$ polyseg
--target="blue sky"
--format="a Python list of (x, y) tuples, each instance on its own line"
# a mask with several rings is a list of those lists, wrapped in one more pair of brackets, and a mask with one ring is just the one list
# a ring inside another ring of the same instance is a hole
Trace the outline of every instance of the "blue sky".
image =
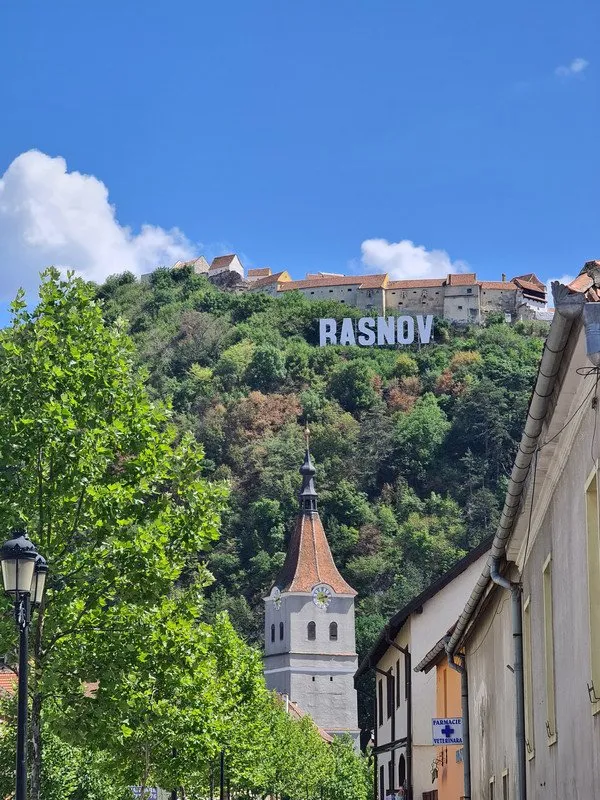
[(73, 266), (97, 280), (126, 266), (138, 271), (181, 254), (239, 252), (246, 265), (288, 269), (297, 278), (309, 270), (390, 269), (398, 277), (469, 267), (485, 279), (534, 271), (545, 279), (576, 273), (586, 259), (600, 258), (598, 185), (600, 177), (600, 58), (594, 58), (600, 29), (600, 4), (591, 0), (486, 3), (433, 0), (306, 0), (302, 3), (256, 0), (118, 2), (5, 0), (0, 4), (1, 68), (0, 205), (0, 296), (12, 295), (20, 281), (32, 287), (37, 270), (50, 262)]

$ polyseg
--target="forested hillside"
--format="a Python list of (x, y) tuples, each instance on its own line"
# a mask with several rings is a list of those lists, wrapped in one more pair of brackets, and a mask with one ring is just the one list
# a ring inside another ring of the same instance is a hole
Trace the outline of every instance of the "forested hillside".
[(333, 302), (310, 302), (292, 293), (277, 301), (261, 294), (232, 294), (215, 289), (205, 279), (181, 270), (158, 270), (146, 284), (127, 274), (110, 279), (98, 289), (109, 321), (123, 316), (136, 344), (153, 393), (172, 402), (174, 419), (181, 430), (191, 430), (204, 447), (211, 476), (231, 481), (231, 499), (221, 538), (208, 559), (215, 581), (210, 591), (210, 613), (227, 608), (237, 629), (251, 641), (262, 637), (262, 600), (281, 564), (296, 512), (305, 420), (310, 426), (321, 513), (337, 565), (359, 594), (357, 624), (359, 652), (364, 652), (386, 618), (472, 547), (494, 530), (547, 328), (539, 323), (508, 325), (498, 317), (485, 328), (454, 329), (445, 321), (436, 321), (433, 345), (400, 348), (318, 347), (318, 317), (361, 316), (365, 313)]

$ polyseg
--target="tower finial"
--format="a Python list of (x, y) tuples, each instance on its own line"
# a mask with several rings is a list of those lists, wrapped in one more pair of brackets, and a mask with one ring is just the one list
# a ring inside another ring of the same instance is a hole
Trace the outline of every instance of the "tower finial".
[(317, 495), (314, 483), (314, 478), (316, 471), (312, 463), (309, 447), (310, 430), (306, 424), (304, 431), (305, 445), (306, 445), (304, 462), (299, 470), (302, 477), (302, 486), (300, 492), (300, 509), (302, 513), (313, 513), (317, 511)]

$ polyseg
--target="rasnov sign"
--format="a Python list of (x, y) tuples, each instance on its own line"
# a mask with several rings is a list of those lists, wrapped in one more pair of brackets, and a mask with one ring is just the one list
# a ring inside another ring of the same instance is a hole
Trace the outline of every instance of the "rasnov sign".
[(383, 317), (368, 317), (357, 319), (356, 331), (354, 326), (355, 320), (345, 317), (338, 328), (338, 321), (332, 318), (325, 318), (319, 319), (319, 326), (320, 346), (331, 345), (357, 345), (364, 346), (405, 345), (414, 344), (416, 337), (421, 344), (428, 344), (431, 339), (433, 324), (433, 315), (423, 316), (419, 315), (415, 316), (396, 316)]

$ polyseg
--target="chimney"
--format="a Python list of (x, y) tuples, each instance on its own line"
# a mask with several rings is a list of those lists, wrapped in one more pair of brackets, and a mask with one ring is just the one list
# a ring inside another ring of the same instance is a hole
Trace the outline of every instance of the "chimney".
[(502, 273), (502, 282), (506, 282), (506, 274), (504, 273)]

